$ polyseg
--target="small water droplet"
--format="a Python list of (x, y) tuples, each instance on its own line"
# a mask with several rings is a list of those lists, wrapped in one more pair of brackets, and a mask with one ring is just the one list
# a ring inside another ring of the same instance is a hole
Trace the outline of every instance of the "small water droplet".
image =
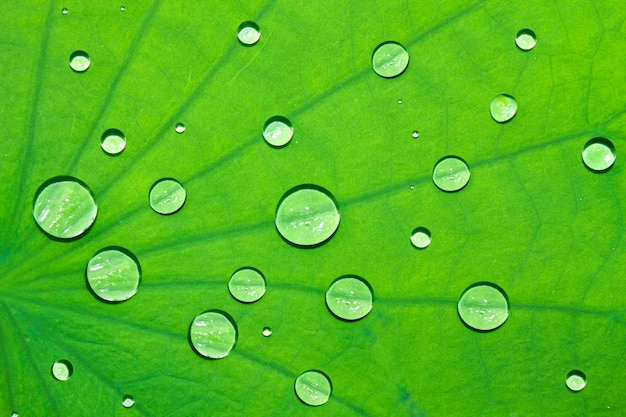
[(121, 12), (125, 11), (125, 6), (121, 5), (123, 6), (120, 6), (120, 10)]
[(416, 139), (417, 138), (419, 137), (419, 132), (417, 130), (413, 130), (413, 132), (411, 134), (412, 137)]
[(490, 104), (490, 110), (492, 118), (499, 123), (504, 123), (510, 120), (515, 116), (518, 109), (518, 104), (516, 100), (512, 96), (505, 94), (500, 94), (493, 98)]
[(527, 29), (522, 29), (517, 33), (515, 41), (516, 45), (523, 51), (528, 51), (534, 48), (536, 44), (536, 36), (533, 30)]
[(340, 222), (340, 215), (334, 198), (330, 192), (323, 188), (315, 185), (301, 185), (291, 189), (284, 194), (279, 203), (276, 214), (275, 224), (280, 235), (289, 242), (298, 246), (315, 246), (326, 242), (336, 231)]
[(399, 104), (403, 104), (403, 100), (402, 99), (398, 99), (397, 102)]
[(62, 10), (62, 14), (65, 15), (69, 14), (68, 13), (68, 9), (67, 8), (63, 8)]
[(122, 399), (122, 405), (126, 408), (130, 408), (134, 406), (135, 402), (135, 401), (132, 395), (124, 395)]
[(126, 145), (126, 139), (124, 133), (117, 129), (108, 129), (102, 134), (101, 139), (101, 147), (107, 154), (112, 155), (116, 155), (122, 152)]
[(180, 134), (184, 132), (185, 130), (185, 126), (184, 124), (179, 122), (175, 126), (175, 132)]
[(591, 170), (597, 172), (606, 172), (612, 167), (616, 159), (615, 148), (612, 142), (605, 138), (597, 137), (590, 140), (584, 145), (582, 153), (582, 158), (585, 165)]
[(249, 303), (257, 301), (262, 298), (266, 291), (265, 284), (265, 280), (263, 274), (255, 268), (246, 267), (238, 270), (231, 276), (228, 285), (231, 295), (240, 302)]
[(228, 316), (223, 312), (213, 310), (201, 314), (195, 317), (190, 328), (190, 338), (194, 348), (198, 354), (211, 359), (219, 359), (228, 356), (236, 343), (238, 333), (236, 325), (233, 319)]
[(272, 332), (272, 331), (270, 327), (264, 327), (262, 331), (262, 335), (266, 337), (267, 337), (271, 336)]
[(373, 70), (380, 76), (386, 78), (390, 78), (398, 76), (404, 72), (408, 65), (409, 61), (409, 54), (401, 44), (393, 41), (389, 41), (378, 45), (373, 52), (372, 61)]
[(571, 370), (567, 375), (566, 380), (566, 384), (569, 389), (574, 392), (581, 391), (586, 386), (587, 380), (585, 375), (582, 371), (578, 370)]
[(238, 32), (237, 36), (239, 40), (243, 45), (248, 46), (254, 45), (259, 39), (261, 35), (260, 28), (255, 22), (247, 21), (240, 24), (238, 28)]
[(107, 247), (97, 252), (89, 261), (87, 267), (87, 281), (93, 294), (102, 300), (110, 302), (119, 302), (127, 300), (135, 295), (137, 292), (141, 277), (141, 268), (138, 260), (131, 252), (124, 248), (118, 247)]
[(411, 242), (414, 247), (419, 249), (423, 249), (429, 246), (432, 240), (430, 231), (424, 227), (417, 227), (412, 231), (410, 239)]
[(415, 189), (415, 186), (414, 185), (410, 185), (410, 189), (413, 190)]
[(363, 278), (356, 276), (343, 276), (334, 281), (327, 290), (326, 295), (326, 303), (330, 311), (337, 317), (341, 319), (350, 321), (362, 319), (372, 310), (373, 304), (373, 291), (368, 283)]
[(19, 417), (19, 413), (15, 412), (11, 412), (13, 413), (9, 416), (12, 417)]
[(458, 303), (458, 313), (463, 322), (470, 328), (480, 331), (488, 331), (493, 330), (501, 326), (508, 319), (508, 298), (503, 290), (495, 284), (486, 282), (481, 282), (472, 285), (465, 290)]
[(73, 71), (77, 72), (83, 72), (87, 70), (90, 66), (90, 60), (89, 55), (84, 51), (78, 50), (74, 52), (70, 55), (69, 65)]
[(455, 156), (446, 156), (438, 161), (433, 170), (433, 181), (436, 186), (443, 191), (450, 192), (454, 192), (460, 190), (466, 186), (470, 179), (470, 171), (466, 163), (462, 158)]
[(92, 225), (96, 218), (98, 209), (93, 194), (86, 184), (73, 177), (55, 177), (45, 182), (37, 191), (33, 211), (33, 216), (37, 224), (44, 232), (53, 237), (61, 239), (73, 239), (85, 233)]
[(177, 180), (169, 178), (163, 178), (165, 179), (158, 180), (150, 189), (149, 197), (150, 205), (155, 212), (165, 215), (172, 214), (181, 209), (185, 202), (186, 198), (186, 192), (182, 185)]
[(53, 363), (51, 370), (52, 374), (57, 380), (61, 381), (65, 381), (69, 380), (73, 373), (73, 367), (71, 363), (67, 360), (60, 360)]
[(297, 396), (304, 404), (312, 406), (319, 406), (325, 404), (329, 399), (332, 391), (332, 387), (330, 379), (325, 373), (315, 370), (309, 370), (298, 376), (295, 382), (295, 391)]
[(268, 144), (274, 147), (282, 147), (288, 144), (292, 139), (294, 130), (289, 120), (282, 116), (274, 116), (267, 120), (264, 126), (263, 133), (263, 137)]

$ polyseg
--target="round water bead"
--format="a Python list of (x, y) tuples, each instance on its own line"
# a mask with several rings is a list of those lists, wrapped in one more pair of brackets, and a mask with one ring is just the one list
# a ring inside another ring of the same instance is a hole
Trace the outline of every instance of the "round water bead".
[(310, 370), (301, 374), (295, 381), (295, 391), (297, 396), (304, 404), (312, 406), (319, 406), (324, 404), (329, 400), (332, 390), (330, 378), (325, 374), (319, 371), (314, 370)]
[(141, 277), (141, 269), (138, 260), (131, 252), (126, 249), (117, 247), (105, 248), (96, 253), (89, 261), (87, 267), (87, 280), (90, 288), (96, 296), (105, 301), (112, 302), (118, 302), (127, 300), (135, 295), (138, 289)]
[(512, 96), (505, 94), (500, 94), (493, 98), (490, 104), (490, 110), (492, 118), (499, 123), (504, 123), (510, 120), (515, 116), (518, 109), (518, 104), (516, 100)]
[(58, 360), (52, 365), (51, 372), (54, 378), (60, 381), (65, 381), (69, 380), (73, 373), (73, 367), (70, 361), (66, 360)]
[(281, 236), (289, 242), (298, 246), (313, 246), (321, 244), (329, 239), (336, 231), (340, 222), (340, 215), (334, 198), (326, 189), (313, 185), (303, 185), (290, 189), (280, 200), (276, 214), (275, 224)]
[(460, 190), (466, 186), (470, 179), (470, 171), (466, 163), (462, 158), (455, 156), (446, 156), (437, 162), (433, 170), (433, 181), (436, 186), (443, 191), (450, 192), (454, 192)]
[(409, 54), (401, 44), (393, 41), (381, 43), (375, 49), (372, 58), (372, 62), (373, 70), (380, 76), (386, 78), (390, 78), (398, 76), (407, 68), (409, 61)]
[(33, 211), (33, 216), (37, 224), (44, 232), (53, 237), (63, 239), (70, 239), (75, 238), (85, 233), (95, 221), (98, 209), (93, 195), (87, 185), (74, 177), (55, 177), (45, 182), (37, 191)]
[(66, 8), (62, 8), (62, 14), (65, 15), (68, 13), (68, 9)]
[(195, 317), (190, 328), (190, 338), (196, 352), (205, 357), (213, 359), (219, 359), (228, 356), (233, 348), (237, 340), (237, 329), (234, 321), (224, 313), (217, 311), (208, 311)]
[(411, 134), (412, 138), (417, 139), (419, 136), (419, 132), (417, 130), (413, 130), (413, 132)]
[(508, 299), (504, 291), (499, 287), (492, 283), (482, 282), (474, 284), (466, 289), (462, 295), (458, 303), (458, 312), (460, 317), (466, 325), (473, 329), (480, 331), (488, 331), (493, 330), (501, 326), (508, 319)]
[(104, 151), (108, 154), (112, 155), (116, 155), (122, 152), (126, 145), (126, 139), (124, 133), (117, 129), (108, 129), (102, 134), (101, 139), (101, 146)]
[(180, 134), (184, 132), (185, 130), (185, 126), (184, 124), (179, 122), (175, 126), (175, 132)]
[(88, 54), (84, 51), (79, 50), (74, 52), (70, 55), (69, 65), (73, 71), (77, 72), (84, 72), (89, 68), (90, 64), (90, 59)]
[(358, 320), (366, 316), (372, 310), (373, 304), (373, 292), (370, 286), (363, 278), (355, 276), (345, 276), (334, 281), (328, 289), (326, 293), (326, 303), (330, 311), (338, 318), (351, 321)]
[(574, 392), (581, 391), (585, 387), (587, 382), (585, 374), (579, 370), (571, 370), (567, 375), (566, 380), (566, 384), (569, 389)]
[(429, 246), (432, 240), (430, 231), (424, 227), (417, 227), (412, 231), (410, 239), (413, 246), (419, 249), (423, 249)]
[(267, 337), (271, 336), (272, 332), (271, 328), (266, 326), (266, 327), (263, 328), (262, 333), (263, 336)]
[(515, 41), (516, 45), (522, 50), (527, 51), (533, 49), (536, 44), (536, 36), (533, 30), (527, 29), (522, 29), (517, 33)]
[(131, 408), (135, 403), (135, 401), (132, 395), (124, 395), (122, 399), (122, 405), (126, 408)]
[(150, 189), (149, 197), (150, 205), (155, 212), (165, 215), (172, 214), (181, 209), (185, 202), (186, 198), (186, 192), (182, 185), (177, 180), (169, 178), (163, 178), (165, 179), (158, 180)]
[(294, 130), (289, 120), (282, 116), (274, 116), (267, 120), (264, 126), (263, 137), (268, 144), (274, 147), (282, 147), (288, 144), (292, 139)]
[(228, 284), (229, 291), (234, 298), (241, 302), (248, 303), (258, 301), (265, 293), (265, 280), (263, 274), (256, 269), (247, 267), (237, 270), (231, 277)]
[(590, 140), (584, 145), (582, 153), (582, 158), (585, 165), (591, 170), (597, 172), (604, 172), (610, 169), (616, 160), (615, 148), (612, 142), (606, 138), (598, 137)]
[(255, 22), (247, 21), (240, 24), (238, 31), (237, 36), (240, 42), (244, 45), (249, 46), (253, 45), (258, 42), (261, 35), (260, 28)]

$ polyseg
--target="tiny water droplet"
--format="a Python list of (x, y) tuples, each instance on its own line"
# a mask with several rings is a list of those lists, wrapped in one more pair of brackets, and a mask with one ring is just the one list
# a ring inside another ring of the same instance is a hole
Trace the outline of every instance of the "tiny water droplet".
[(369, 284), (363, 278), (356, 276), (343, 276), (334, 281), (327, 290), (326, 295), (326, 303), (330, 311), (338, 318), (351, 321), (362, 319), (372, 310), (373, 304), (373, 292)]
[(73, 71), (77, 72), (83, 72), (87, 70), (90, 66), (90, 60), (89, 55), (84, 51), (78, 50), (74, 52), (70, 55), (69, 65)]
[(410, 239), (411, 242), (414, 247), (419, 249), (423, 249), (429, 246), (432, 240), (430, 231), (424, 227), (417, 227), (412, 231)]
[(288, 144), (292, 139), (294, 131), (290, 121), (286, 118), (282, 116), (273, 116), (266, 121), (263, 131), (263, 137), (268, 144), (274, 147), (282, 147)]
[(62, 14), (65, 15), (69, 14), (68, 13), (68, 9), (67, 8), (63, 8), (62, 10)]
[(185, 130), (185, 126), (184, 124), (179, 122), (175, 126), (175, 132), (180, 134), (184, 132)]
[(309, 370), (298, 376), (295, 382), (295, 391), (297, 396), (304, 404), (312, 406), (319, 406), (325, 404), (329, 399), (332, 391), (332, 387), (330, 379), (325, 373), (315, 370)]
[(248, 46), (254, 45), (259, 39), (261, 35), (260, 28), (255, 22), (247, 21), (240, 24), (238, 28), (238, 32), (237, 36), (239, 40), (243, 45)]
[(524, 51), (528, 51), (534, 48), (536, 44), (536, 36), (533, 30), (527, 29), (521, 29), (516, 36), (515, 43), (520, 49)]
[(315, 246), (323, 243), (330, 239), (337, 229), (340, 222), (340, 215), (334, 198), (330, 192), (323, 188), (315, 185), (301, 185), (291, 189), (284, 194), (279, 203), (276, 214), (275, 224), (280, 235), (289, 242), (298, 246)]
[(403, 104), (403, 100), (402, 99), (398, 99), (397, 102), (399, 104)]
[(126, 408), (130, 408), (134, 406), (135, 402), (135, 401), (132, 395), (124, 395), (122, 399), (122, 405)]
[(73, 373), (73, 367), (71, 363), (67, 360), (58, 360), (52, 365), (51, 372), (55, 379), (61, 381), (65, 381), (69, 380)]
[(413, 132), (411, 134), (412, 137), (416, 139), (417, 138), (419, 137), (419, 132), (417, 130), (413, 130)]
[(262, 298), (266, 291), (265, 284), (265, 280), (263, 274), (255, 268), (246, 267), (238, 270), (231, 276), (228, 285), (229, 290), (232, 296), (240, 302), (249, 303), (257, 301)]
[(123, 6), (120, 6), (120, 11), (123, 11), (121, 12), (125, 11), (125, 6), (121, 5)]
[(470, 179), (470, 171), (466, 163), (462, 158), (455, 156), (446, 156), (438, 161), (433, 170), (433, 181), (436, 186), (443, 191), (450, 192), (454, 192), (460, 190), (466, 186)]
[(585, 165), (591, 170), (595, 172), (606, 172), (612, 167), (616, 159), (615, 148), (612, 142), (605, 138), (597, 137), (590, 140), (584, 145), (582, 153), (582, 158)]
[(410, 185), (410, 189), (413, 190), (415, 189), (415, 186), (414, 185)]
[(578, 370), (571, 370), (567, 375), (566, 380), (566, 384), (569, 389), (574, 392), (581, 391), (586, 386), (587, 380), (585, 375), (582, 371)]
[(470, 328), (480, 331), (488, 331), (493, 330), (501, 326), (508, 319), (508, 298), (503, 290), (495, 284), (486, 282), (481, 282), (472, 285), (465, 290), (458, 303), (458, 313), (463, 322)]
[(89, 261), (87, 267), (87, 281), (93, 294), (102, 300), (110, 302), (119, 302), (127, 300), (134, 296), (137, 292), (141, 277), (141, 268), (138, 259), (129, 250), (119, 247), (107, 247), (97, 252)]
[(510, 120), (515, 116), (518, 109), (518, 104), (516, 100), (512, 96), (505, 94), (500, 94), (493, 98), (490, 104), (490, 110), (492, 118), (499, 123), (504, 123)]
[(150, 189), (149, 197), (150, 205), (155, 212), (165, 215), (172, 214), (181, 209), (185, 202), (186, 198), (186, 192), (182, 185), (177, 180), (169, 178), (163, 178), (165, 179), (158, 180)]
[(264, 327), (262, 331), (262, 335), (266, 337), (267, 337), (271, 336), (272, 332), (272, 331), (270, 327)]
[(19, 417), (19, 413), (15, 412), (11, 412), (13, 413), (9, 416), (12, 417)]
[(393, 41), (389, 41), (381, 44), (376, 47), (373, 53), (372, 60), (372, 66), (374, 71), (380, 76), (386, 78), (390, 78), (398, 76), (404, 72), (408, 65), (409, 61), (409, 54), (401, 44)]
[(117, 129), (108, 129), (102, 134), (101, 139), (101, 147), (107, 154), (112, 155), (116, 155), (122, 152), (126, 145), (126, 139), (124, 133)]
[(194, 348), (198, 354), (211, 359), (219, 359), (228, 356), (236, 343), (238, 333), (236, 325), (233, 319), (228, 316), (223, 312), (212, 310), (203, 313), (195, 317), (190, 328), (190, 338)]

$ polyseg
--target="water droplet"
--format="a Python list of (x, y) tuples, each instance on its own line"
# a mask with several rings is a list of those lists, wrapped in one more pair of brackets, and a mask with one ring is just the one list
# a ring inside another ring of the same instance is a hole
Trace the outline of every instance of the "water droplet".
[(126, 145), (126, 139), (124, 133), (117, 129), (108, 129), (102, 134), (101, 139), (101, 146), (103, 150), (107, 153), (111, 155), (116, 155), (122, 152)]
[(73, 177), (56, 177), (47, 181), (37, 190), (33, 213), (36, 223), (44, 232), (53, 237), (63, 239), (72, 239), (84, 234), (92, 225), (96, 218), (98, 209), (93, 194), (86, 184)]
[(597, 137), (590, 140), (584, 145), (582, 153), (582, 158), (585, 165), (591, 170), (597, 172), (604, 172), (609, 170), (613, 165), (616, 159), (615, 148), (612, 142), (605, 138)]
[(125, 11), (125, 6), (121, 5), (123, 6), (120, 6), (120, 11), (123, 11), (121, 12)]
[(231, 295), (240, 302), (249, 303), (257, 301), (265, 295), (265, 279), (261, 272), (253, 268), (246, 267), (238, 270), (231, 276), (228, 285)]
[(63, 8), (62, 10), (62, 14), (64, 15), (68, 14), (68, 10), (67, 8)]
[(150, 189), (149, 197), (150, 205), (155, 212), (165, 215), (174, 213), (181, 209), (185, 202), (186, 198), (186, 192), (182, 185), (177, 180), (169, 178), (165, 178), (156, 182)]
[(19, 413), (15, 412), (11, 412), (13, 413), (9, 416), (12, 417), (19, 417)]
[(470, 179), (470, 171), (466, 163), (462, 158), (455, 156), (446, 156), (438, 161), (433, 170), (433, 181), (436, 186), (443, 191), (450, 192), (454, 192), (460, 190), (466, 186)]
[(493, 98), (490, 104), (490, 110), (492, 118), (496, 121), (500, 123), (504, 123), (510, 120), (515, 116), (518, 109), (518, 104), (516, 100), (512, 96), (505, 94), (500, 94)]
[(414, 190), (415, 188), (415, 186), (414, 185), (410, 185), (410, 190)]
[(333, 282), (326, 292), (326, 303), (330, 311), (338, 318), (351, 321), (360, 319), (364, 317), (372, 310), (373, 304), (373, 292), (370, 286), (363, 278), (356, 276), (345, 276), (339, 278)]
[(175, 126), (175, 131), (180, 134), (184, 132), (185, 130), (185, 125), (182, 123), (177, 123)]
[(264, 126), (263, 136), (267, 143), (275, 147), (282, 147), (289, 143), (292, 139), (294, 130), (289, 120), (282, 116), (274, 116), (267, 120)]
[(112, 302), (118, 302), (126, 300), (134, 296), (137, 292), (141, 277), (141, 268), (137, 259), (131, 252), (124, 248), (118, 247), (108, 247), (97, 252), (89, 261), (87, 267), (87, 281), (91, 290), (96, 296), (105, 301)]
[(424, 227), (417, 227), (412, 231), (410, 239), (413, 246), (419, 249), (423, 249), (429, 246), (432, 240), (430, 231)]
[(417, 138), (419, 137), (419, 132), (417, 130), (413, 130), (413, 132), (411, 134), (412, 137), (416, 139)]
[(495, 284), (486, 282), (481, 282), (472, 285), (465, 290), (458, 303), (458, 312), (460, 317), (466, 325), (473, 329), (480, 331), (488, 331), (493, 330), (501, 326), (508, 319), (508, 298), (503, 290)]
[(55, 362), (52, 366), (51, 370), (52, 374), (57, 380), (61, 381), (65, 381), (69, 380), (72, 375), (73, 371), (73, 367), (71, 363), (67, 360), (60, 360)]
[(527, 29), (522, 29), (517, 33), (515, 41), (516, 45), (522, 50), (527, 51), (533, 49), (536, 44), (536, 36), (533, 30)]
[(238, 32), (237, 36), (239, 40), (243, 45), (250, 46), (255, 44), (259, 39), (261, 35), (260, 28), (255, 22), (247, 21), (240, 24), (238, 28)]
[(190, 328), (190, 338), (194, 348), (199, 354), (207, 358), (218, 359), (228, 356), (237, 341), (237, 329), (234, 320), (222, 312), (213, 310), (201, 314), (195, 317)]
[(264, 327), (262, 331), (262, 335), (266, 337), (269, 337), (272, 333), (272, 331), (270, 327)]
[(372, 65), (374, 70), (379, 76), (387, 78), (395, 77), (404, 72), (408, 65), (409, 61), (409, 54), (402, 45), (393, 41), (382, 43), (375, 48), (372, 58)]
[(69, 63), (72, 70), (76, 72), (83, 72), (87, 70), (90, 65), (90, 59), (88, 54), (83, 51), (79, 50), (74, 52), (70, 55), (70, 59)]
[(574, 392), (581, 391), (585, 387), (587, 382), (585, 374), (579, 370), (571, 370), (567, 375), (566, 380), (566, 384), (569, 389)]
[(402, 99), (398, 99), (397, 102), (398, 104), (402, 104), (403, 102), (403, 100)]
[(122, 399), (122, 405), (126, 408), (130, 408), (134, 406), (135, 402), (135, 401), (132, 395), (124, 395)]
[(295, 381), (295, 392), (299, 399), (305, 404), (312, 406), (319, 406), (324, 404), (329, 400), (332, 390), (330, 378), (323, 372), (314, 370), (310, 370), (301, 374)]
[(277, 209), (275, 223), (278, 231), (284, 239), (295, 245), (302, 246), (313, 246), (321, 244), (328, 240), (335, 232), (339, 226), (340, 216), (334, 197), (324, 188), (314, 185), (302, 185), (291, 189), (284, 194), (280, 201)]

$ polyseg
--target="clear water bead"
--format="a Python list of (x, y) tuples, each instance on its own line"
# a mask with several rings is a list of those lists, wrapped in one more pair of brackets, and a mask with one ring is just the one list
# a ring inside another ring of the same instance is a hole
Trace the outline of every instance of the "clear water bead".
[(303, 373), (295, 380), (295, 391), (297, 396), (304, 404), (312, 406), (319, 406), (325, 404), (329, 399), (331, 395), (332, 389), (330, 378), (325, 374), (319, 371), (311, 370)]
[(458, 303), (458, 312), (460, 317), (466, 325), (473, 329), (480, 331), (488, 331), (493, 330), (501, 326), (508, 319), (508, 299), (504, 291), (499, 287), (493, 283), (481, 282), (472, 285), (465, 290)]

